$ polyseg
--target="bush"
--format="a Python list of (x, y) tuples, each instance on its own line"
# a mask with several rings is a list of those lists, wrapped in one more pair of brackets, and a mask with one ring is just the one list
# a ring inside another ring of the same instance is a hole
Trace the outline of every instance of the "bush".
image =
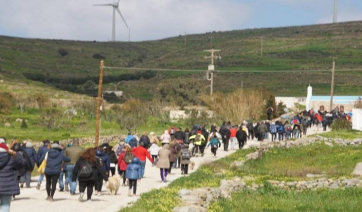
[(94, 54), (92, 57), (96, 59), (101, 59), (99, 60), (107, 59), (105, 57), (100, 54), (96, 53), (98, 54)]
[(332, 123), (331, 127), (333, 131), (342, 130), (350, 130), (352, 129), (351, 122), (346, 119), (337, 119)]
[(70, 53), (66, 50), (62, 48), (59, 48), (58, 51), (59, 54), (63, 57), (69, 54)]
[(27, 128), (28, 127), (26, 123), (26, 120), (24, 119), (22, 119), (21, 128)]
[(0, 93), (0, 114), (11, 114), (11, 110), (12, 104), (11, 99), (12, 101), (12, 96), (10, 94), (6, 93)]

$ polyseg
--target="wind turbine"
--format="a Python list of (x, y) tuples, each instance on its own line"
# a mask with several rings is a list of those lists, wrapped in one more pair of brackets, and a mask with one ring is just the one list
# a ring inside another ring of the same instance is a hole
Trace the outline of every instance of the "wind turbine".
[(112, 6), (113, 8), (113, 14), (112, 31), (112, 41), (115, 41), (115, 11), (117, 11), (121, 17), (127, 27), (128, 28), (129, 28), (120, 10), (119, 9), (119, 4), (120, 0), (117, 1), (119, 2), (115, 2), (110, 4), (95, 4), (92, 6)]

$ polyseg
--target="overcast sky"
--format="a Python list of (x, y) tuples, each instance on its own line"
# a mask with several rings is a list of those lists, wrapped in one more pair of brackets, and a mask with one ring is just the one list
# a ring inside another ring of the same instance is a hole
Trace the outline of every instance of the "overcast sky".
[[(222, 31), (252, 28), (304, 25), (332, 22), (334, 0), (120, 0), (119, 7), (130, 29), (131, 35), (131, 41), (154, 40), (181, 35), (201, 33), (215, 31)], [(107, 41), (111, 40), (112, 32), (112, 6), (97, 7), (92, 5), (111, 3), (118, 0), (27, 0), (0, 0), (0, 35), (30, 38), (63, 39), (70, 40)], [(338, 22), (347, 21), (362, 20), (362, 0), (338, 0)], [(129, 31), (118, 14), (116, 14), (116, 41), (128, 41)]]

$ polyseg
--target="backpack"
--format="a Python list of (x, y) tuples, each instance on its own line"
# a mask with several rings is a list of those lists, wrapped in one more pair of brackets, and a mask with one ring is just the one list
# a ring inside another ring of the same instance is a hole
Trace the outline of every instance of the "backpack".
[(89, 162), (85, 162), (80, 166), (80, 170), (78, 174), (78, 177), (85, 178), (87, 178), (93, 175), (93, 169), (90, 163)]
[(190, 153), (188, 149), (182, 149), (181, 153), (182, 151), (181, 158), (183, 160), (189, 160), (191, 157)]
[(279, 132), (283, 132), (284, 128), (283, 125), (278, 125), (277, 130)]
[(287, 132), (291, 131), (291, 127), (289, 126), (287, 126), (286, 131), (289, 131)]
[(212, 138), (210, 141), (211, 144), (213, 148), (218, 148), (219, 139), (215, 138)]
[(270, 132), (272, 133), (276, 133), (277, 131), (277, 126), (275, 125), (271, 125), (270, 128)]
[(134, 157), (134, 155), (132, 153), (128, 152), (126, 152), (124, 158), (124, 160), (126, 164), (130, 164), (132, 161)]
[(254, 130), (254, 126), (251, 124), (249, 124), (247, 128), (249, 131), (253, 131)]

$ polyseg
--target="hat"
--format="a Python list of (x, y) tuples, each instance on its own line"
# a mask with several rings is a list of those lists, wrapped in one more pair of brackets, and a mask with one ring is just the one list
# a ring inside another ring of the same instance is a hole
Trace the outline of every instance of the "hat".
[(0, 138), (0, 143), (6, 143), (4, 138)]
[(54, 142), (51, 146), (52, 149), (61, 149), (60, 145), (55, 143)]
[(32, 143), (29, 141), (26, 142), (26, 147), (33, 147)]
[(150, 132), (150, 135), (154, 135), (154, 132)]

